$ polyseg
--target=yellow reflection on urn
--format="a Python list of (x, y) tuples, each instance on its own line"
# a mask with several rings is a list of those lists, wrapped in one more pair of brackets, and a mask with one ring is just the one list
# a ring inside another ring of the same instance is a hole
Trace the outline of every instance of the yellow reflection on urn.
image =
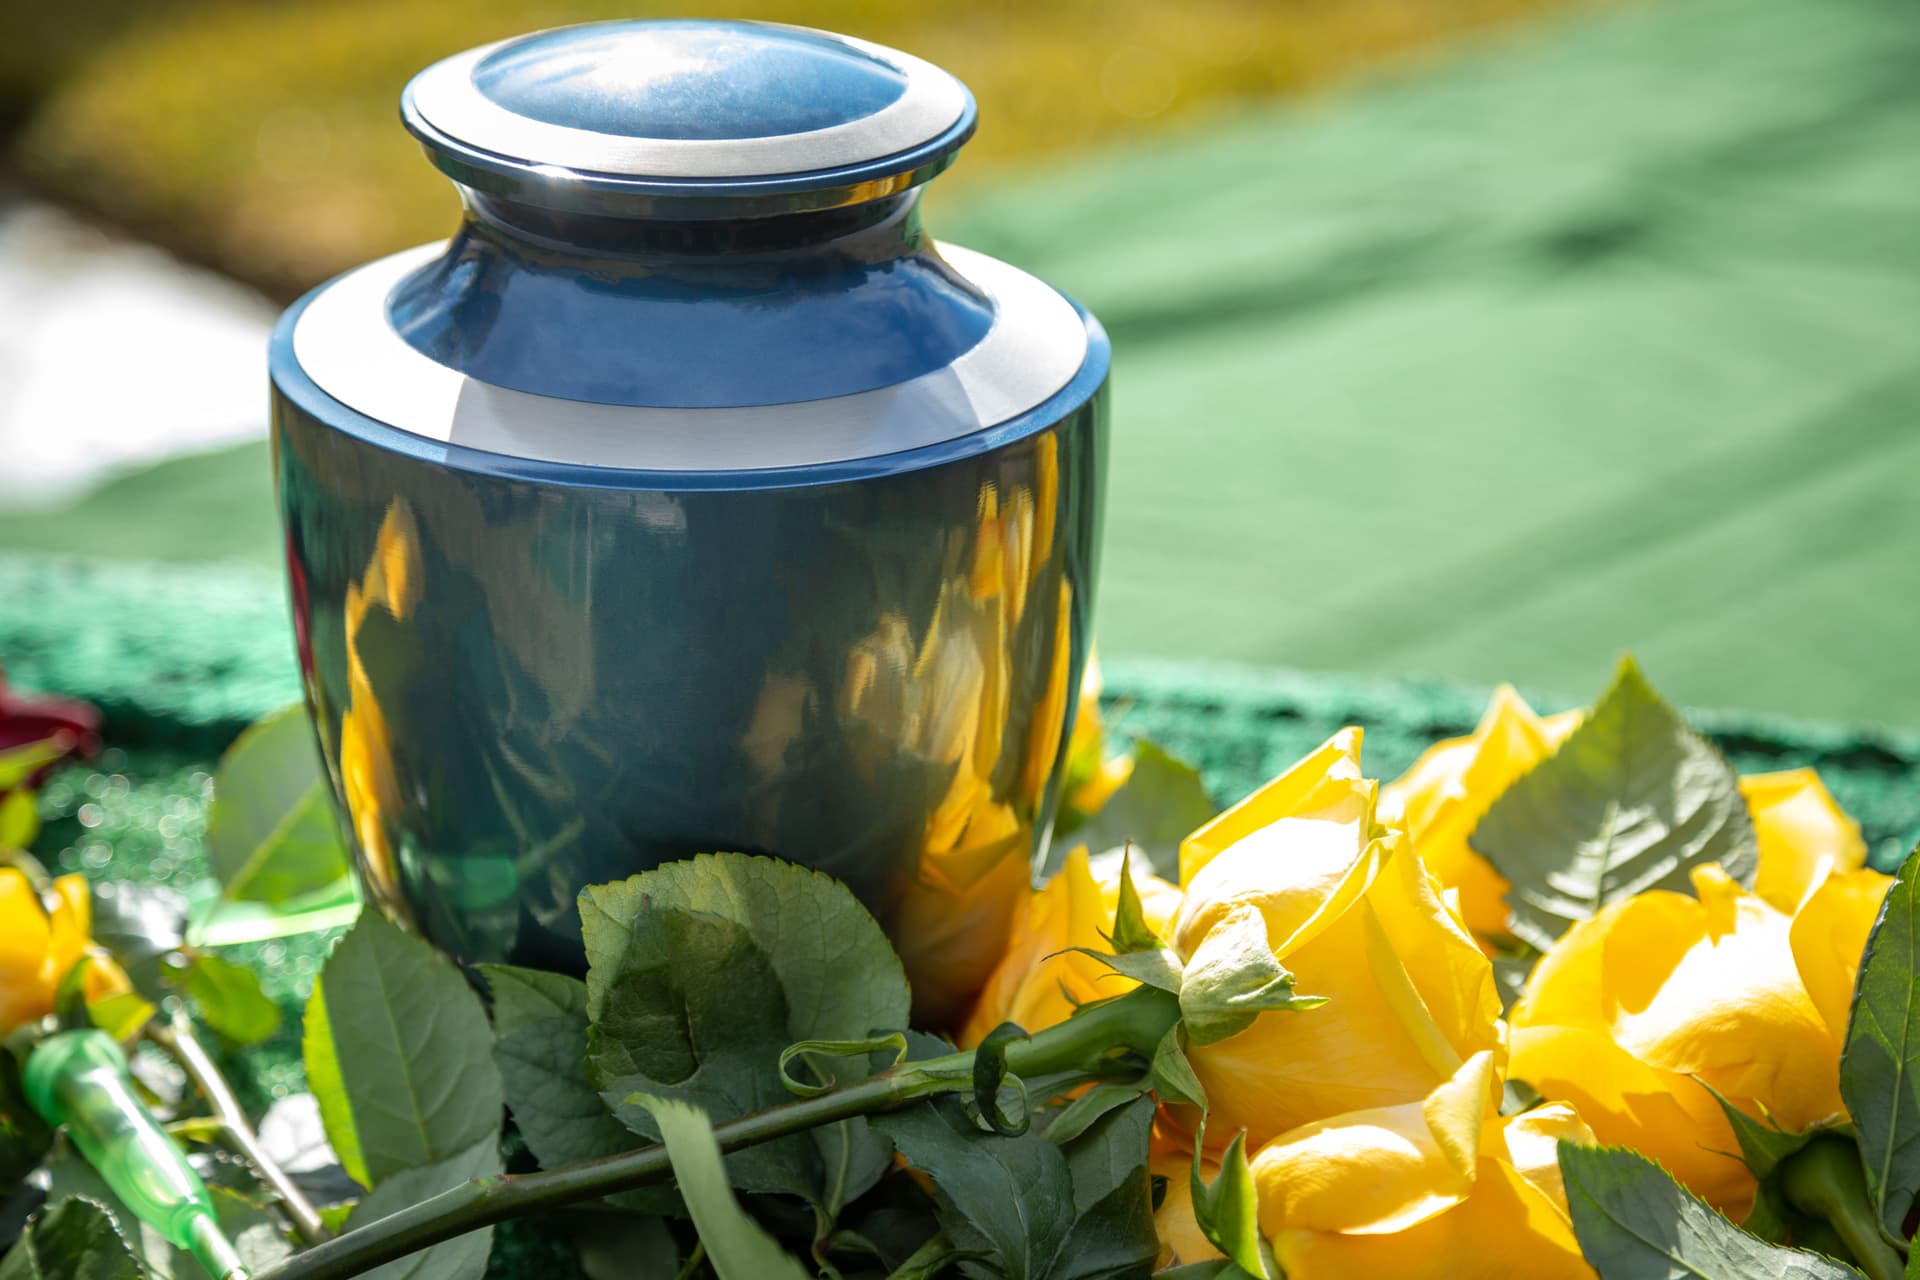
[(402, 498), (391, 501), (377, 533), (374, 551), (359, 581), (347, 585), (344, 610), (348, 700), (340, 725), (339, 765), (342, 791), (360, 858), (364, 886), (390, 911), (402, 910), (389, 823), (402, 804), (393, 762), (391, 730), (360, 653), (361, 632), (371, 609), (380, 608), (397, 620), (405, 621), (418, 603), (423, 587), (418, 528), (411, 509)]

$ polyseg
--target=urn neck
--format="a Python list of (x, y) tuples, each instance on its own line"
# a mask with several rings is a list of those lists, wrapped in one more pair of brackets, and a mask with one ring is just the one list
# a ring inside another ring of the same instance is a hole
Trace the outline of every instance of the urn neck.
[(946, 367), (979, 343), (994, 323), (993, 301), (947, 266), (922, 227), (917, 189), (837, 209), (741, 219), (679, 219), (568, 212), (464, 189), (465, 218), (443, 255), (403, 280), (387, 300), (392, 326), (418, 351), (481, 382), (568, 400), (635, 406), (714, 408), (821, 400), (896, 385)]

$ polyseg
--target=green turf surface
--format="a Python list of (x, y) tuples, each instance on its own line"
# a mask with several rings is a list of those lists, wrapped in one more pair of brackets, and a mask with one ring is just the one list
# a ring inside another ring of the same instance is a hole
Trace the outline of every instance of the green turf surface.
[[(1107, 652), (1527, 685), (1589, 697), (1628, 648), (1680, 702), (1920, 728), (1920, 685), (1909, 669), (1920, 553), (1920, 120), (1920, 11), (1905, 0), (1667, 0), (1540, 27), (1474, 53), (1302, 108), (1275, 109), (1088, 162), (937, 215), (936, 230), (1052, 278), (1101, 313), (1116, 337), (1116, 437), (1098, 629)], [(95, 504), (71, 544), (126, 555), (275, 560), (259, 448), (218, 455), (176, 471), (177, 499)]]

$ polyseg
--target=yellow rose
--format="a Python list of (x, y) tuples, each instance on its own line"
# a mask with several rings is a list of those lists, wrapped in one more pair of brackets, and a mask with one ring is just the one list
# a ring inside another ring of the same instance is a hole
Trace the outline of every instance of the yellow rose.
[(1510, 685), (1499, 687), (1473, 735), (1440, 741), (1427, 750), (1403, 776), (1383, 788), (1380, 805), (1384, 821), (1404, 823), (1419, 856), (1442, 885), (1458, 891), (1461, 913), (1471, 931), (1486, 938), (1508, 934), (1508, 907), (1503, 898), (1510, 886), (1468, 843), (1472, 831), (1496, 799), (1521, 776), (1552, 754), (1581, 720), (1578, 710), (1540, 718)]
[(1419, 1101), (1454, 1076), (1466, 1061), (1499, 1042), (1499, 1002), (1490, 965), (1400, 832), (1376, 823), (1377, 783), (1360, 775), (1360, 730), (1347, 728), (1273, 782), (1188, 837), (1180, 849), (1184, 894), (1171, 941), (1183, 959), (1191, 959), (1216, 931), (1262, 926), (1274, 957), (1293, 974), (1297, 992), (1328, 999), (1319, 1008), (1262, 1012), (1248, 1029), (1216, 1043), (1192, 1046), (1188, 1054), (1213, 1111), (1208, 1130), (1223, 1142), (1243, 1128), (1255, 1148), (1297, 1127), (1340, 1114)]
[[(1138, 985), (1091, 956), (1068, 950), (1079, 946), (1106, 952), (1118, 905), (1120, 864), (1110, 863), (1096, 876), (1084, 846), (1070, 852), (1061, 871), (1040, 891), (1026, 895), (1016, 909), (1007, 952), (991, 974), (963, 1028), (960, 1042), (971, 1047), (1004, 1022), (1014, 1022), (1031, 1033), (1064, 1021), (1079, 1004), (1119, 995)], [(1179, 902), (1178, 888), (1136, 868), (1132, 877), (1149, 927), (1163, 930)]]
[[(1435, 1178), (1435, 1188), (1396, 1182), (1397, 1198), (1438, 1209), (1430, 1214), (1406, 1207), (1406, 1224), (1384, 1229), (1369, 1221), (1368, 1209), (1380, 1203), (1379, 1170), (1399, 1171), (1405, 1143), (1419, 1149), (1435, 1141), (1428, 1112), (1437, 1109), (1438, 1094), (1425, 1108), (1405, 1105), (1381, 1113), (1343, 1117), (1263, 1149), (1253, 1158), (1263, 1227), (1289, 1280), (1348, 1280), (1352, 1277), (1391, 1276), (1398, 1280), (1593, 1280), (1572, 1229), (1559, 1174), (1556, 1143), (1563, 1138), (1589, 1143), (1594, 1139), (1570, 1108), (1551, 1104), (1502, 1121), (1492, 1103), (1484, 1104), (1480, 1144), (1420, 1170)], [(1327, 1180), (1315, 1200), (1321, 1212), (1297, 1219), (1285, 1209), (1289, 1199), (1273, 1193), (1315, 1174)]]
[(1741, 777), (1740, 790), (1749, 808), (1758, 845), (1758, 866), (1753, 892), (1778, 909), (1792, 914), (1811, 892), (1833, 875), (1855, 872), (1864, 866), (1868, 854), (1857, 823), (1840, 809), (1812, 768)]
[[(1426, 1098), (1322, 1119), (1284, 1133), (1256, 1151), (1250, 1161), (1258, 1196), (1260, 1224), (1289, 1280), (1389, 1275), (1399, 1280), (1500, 1280), (1519, 1275), (1533, 1280), (1590, 1279), (1571, 1226), (1557, 1166), (1557, 1140), (1593, 1141), (1570, 1107), (1551, 1104), (1509, 1119), (1499, 1116), (1501, 1047), (1477, 1052)], [(1185, 1168), (1172, 1156), (1161, 1156), (1154, 1169), (1170, 1180), (1156, 1222), (1169, 1261), (1194, 1262), (1219, 1256), (1195, 1222)]]
[(1815, 888), (1791, 916), (1737, 885), (1715, 865), (1692, 874), (1697, 897), (1655, 890), (1612, 905), (1574, 927), (1541, 959), (1514, 1011), (1511, 1074), (1551, 1098), (1572, 1103), (1602, 1143), (1629, 1145), (1658, 1160), (1696, 1193), (1735, 1216), (1745, 1214), (1755, 1181), (1735, 1153), (1739, 1147), (1708, 1086), (1745, 1112), (1797, 1130), (1843, 1113), (1837, 1076), (1850, 996), (1864, 943), (1891, 878), (1865, 869), (1832, 876)]
[(28, 879), (17, 867), (0, 868), (0, 1036), (53, 1011), (57, 991), (75, 963), (91, 952), (93, 959), (84, 977), (85, 994), (90, 1002), (131, 989), (125, 976), (113, 961), (91, 946), (90, 894), (84, 877), (64, 875), (53, 880), (54, 903), (49, 911)]

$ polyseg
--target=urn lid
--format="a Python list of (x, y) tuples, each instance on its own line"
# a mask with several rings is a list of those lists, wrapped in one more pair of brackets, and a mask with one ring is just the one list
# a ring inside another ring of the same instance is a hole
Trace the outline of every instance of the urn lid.
[(716, 215), (742, 213), (741, 200), (771, 200), (783, 209), (851, 203), (926, 180), (945, 166), (973, 131), (976, 106), (961, 81), (920, 58), (847, 36), (768, 23), (709, 20), (635, 20), (592, 23), (520, 36), (443, 59), (416, 76), (403, 93), (402, 118), (441, 169), (464, 184), (533, 204), (577, 205), (583, 195), (686, 199)]

